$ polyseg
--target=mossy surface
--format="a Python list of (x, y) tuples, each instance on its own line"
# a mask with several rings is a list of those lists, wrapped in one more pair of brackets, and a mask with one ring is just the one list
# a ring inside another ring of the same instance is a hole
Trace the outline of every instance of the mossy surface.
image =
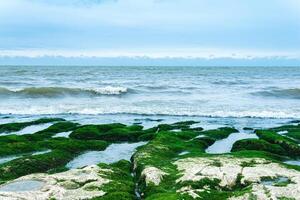
[(53, 136), (58, 133), (70, 131), (72, 131), (77, 128), (77, 127), (79, 124), (71, 122), (65, 121), (67, 122), (59, 122), (54, 124), (48, 128), (44, 130), (37, 132), (36, 134), (44, 135), (46, 138), (47, 136), (49, 137)]
[(232, 152), (238, 151), (249, 150), (253, 150), (270, 152), (271, 153), (285, 156), (288, 155), (288, 152), (278, 144), (273, 144), (268, 142), (264, 140), (258, 139), (244, 139), (246, 140), (241, 140), (234, 143), (232, 150)]
[(287, 152), (290, 157), (299, 157), (300, 155), (300, 148), (298, 144), (293, 140), (279, 134), (271, 130), (257, 130), (256, 133), (259, 138), (268, 142), (272, 144), (275, 144), (280, 146)]
[(288, 132), (283, 135), (286, 136), (287, 136), (296, 140), (298, 144), (299, 142), (300, 144), (300, 124), (296, 125), (286, 125), (274, 128), (272, 128), (269, 130), (276, 132)]
[(95, 198), (92, 200), (132, 200), (136, 199), (135, 190), (135, 185), (134, 178), (131, 174), (131, 164), (130, 162), (125, 160), (121, 160), (120, 162), (114, 163), (110, 165), (103, 164), (99, 164), (99, 165), (102, 169), (106, 169), (111, 171), (107, 171), (101, 176), (110, 180), (110, 182), (100, 189), (102, 190), (106, 193), (105, 195), (101, 197)]
[(5, 181), (9, 180), (25, 175), (33, 173), (42, 172), (46, 172), (50, 170), (59, 171), (70, 161), (76, 156), (82, 152), (89, 150), (103, 150), (110, 144), (103, 141), (85, 141), (75, 140), (63, 138), (58, 138), (54, 139), (32, 143), (25, 143), (27, 152), (33, 153), (37, 151), (48, 150), (52, 150), (51, 152), (40, 155), (36, 155), (26, 154), (20, 158), (11, 161), (0, 165), (0, 181)]
[[(196, 157), (213, 157), (213, 156), (205, 154), (205, 149), (215, 141), (215, 138), (223, 138), (236, 131), (235, 129), (229, 128), (222, 128), (220, 129), (200, 132), (198, 131), (183, 131), (179, 132), (163, 131), (159, 132), (154, 138), (154, 139), (144, 146), (139, 148), (137, 153), (133, 156), (133, 160), (138, 181), (140, 193), (143, 194), (143, 198), (147, 200), (158, 199), (194, 199), (191, 196), (183, 192), (179, 192), (177, 191), (185, 187), (191, 188), (199, 191), (204, 188), (210, 188), (209, 191), (198, 192), (200, 199), (225, 199), (231, 196), (241, 194), (242, 194), (250, 189), (242, 187), (234, 190), (223, 189), (219, 187), (218, 180), (213, 181), (209, 180), (203, 180), (199, 182), (175, 182), (181, 175), (177, 168), (173, 163), (178, 159)], [(165, 173), (163, 176), (159, 185), (146, 182), (147, 177), (143, 177), (143, 170), (150, 166), (158, 169)], [(203, 133), (208, 136), (203, 138), (194, 138)], [(187, 152), (186, 154), (180, 155), (181, 152)]]
[(28, 126), (41, 124), (60, 121), (65, 121), (64, 119), (58, 118), (43, 118), (34, 121), (26, 122), (14, 123), (0, 124), (0, 133), (10, 132), (19, 131)]
[[(64, 166), (76, 156), (86, 151), (94, 150), (99, 151), (104, 150), (110, 143), (121, 142), (149, 141), (146, 145), (139, 147), (133, 156), (131, 162), (123, 160), (109, 165), (105, 164), (98, 164), (105, 171), (98, 175), (111, 181), (102, 187), (91, 186), (90, 190), (103, 190), (106, 194), (101, 197), (94, 198), (94, 200), (128, 200), (139, 199), (136, 194), (141, 194), (141, 199), (150, 200), (173, 200), (212, 199), (221, 200), (239, 196), (250, 193), (252, 189), (250, 184), (241, 182), (242, 177), (238, 178), (233, 187), (221, 187), (219, 179), (204, 179), (192, 181), (178, 181), (183, 175), (175, 163), (179, 160), (187, 158), (193, 159), (204, 158), (213, 161), (209, 166), (222, 167), (222, 163), (213, 155), (208, 154), (204, 151), (216, 141), (226, 138), (233, 133), (238, 132), (235, 128), (227, 127), (204, 131), (201, 127), (191, 128), (195, 121), (187, 121), (170, 124), (161, 124), (145, 130), (142, 126), (137, 124), (129, 126), (120, 123), (96, 125), (82, 125), (58, 119), (58, 122), (46, 129), (33, 134), (23, 135), (12, 135), (0, 136), (0, 156), (22, 155), (22, 157), (0, 165), (0, 183), (17, 178), (24, 175), (42, 172), (55, 173), (67, 170)], [(247, 139), (238, 141), (233, 145), (232, 152), (224, 155), (233, 158), (263, 158), (271, 162), (278, 163), (288, 157), (298, 157), (300, 152), (297, 141), (276, 132), (281, 131), (288, 131), (288, 134), (294, 134), (293, 138), (297, 138), (299, 126), (290, 125), (266, 130), (256, 130), (259, 139)], [(156, 178), (159, 182), (152, 182), (146, 176), (152, 173), (146, 174), (142, 173), (149, 168), (154, 169), (154, 173), (160, 173)], [(71, 131), (70, 138), (52, 138), (56, 133)], [(240, 167), (254, 167), (257, 163), (251, 162), (243, 162)], [(52, 151), (39, 155), (32, 155), (32, 153), (45, 150)], [(299, 170), (297, 167), (282, 165), (292, 169)], [(41, 119), (34, 123), (40, 123), (46, 119)], [(284, 187), (286, 183), (282, 183), (277, 187)], [(6, 128), (15, 126), (6, 124)], [(192, 195), (185, 191), (194, 191)]]
[(231, 134), (237, 132), (238, 132), (238, 130), (234, 128), (226, 127), (222, 127), (224, 128), (220, 128), (215, 130), (211, 130), (203, 131), (202, 134), (208, 137), (213, 138), (213, 139), (218, 140), (226, 138)]
[(153, 139), (155, 135), (159, 130), (159, 128), (158, 127), (154, 127), (149, 129), (143, 130), (143, 126), (137, 125), (135, 125), (127, 126), (123, 124), (115, 123), (115, 124), (93, 125), (87, 125), (79, 127), (73, 131), (70, 135), (70, 138), (72, 138), (80, 140), (102, 140), (110, 142), (128, 142), (147, 141)]

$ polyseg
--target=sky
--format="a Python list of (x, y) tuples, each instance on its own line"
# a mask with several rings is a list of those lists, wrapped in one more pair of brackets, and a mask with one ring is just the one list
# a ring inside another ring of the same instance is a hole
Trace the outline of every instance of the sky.
[(202, 59), (239, 59), (252, 60), (273, 59), (275, 64), (280, 59), (287, 59), (299, 64), (300, 58), (300, 0), (150, 0), (4, 0), (0, 0), (0, 63), (12, 62), (21, 58), (33, 60), (37, 58), (46, 57), (45, 62), (51, 63), (51, 57), (57, 57), (69, 59), (80, 58), (130, 58), (134, 59), (138, 58), (165, 59), (177, 58), (198, 60)]

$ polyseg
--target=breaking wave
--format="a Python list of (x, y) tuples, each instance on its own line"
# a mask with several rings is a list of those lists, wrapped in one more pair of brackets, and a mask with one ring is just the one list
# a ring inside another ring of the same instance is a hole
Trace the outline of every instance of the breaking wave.
[(31, 87), (25, 88), (18, 90), (11, 90), (6, 88), (0, 87), (0, 96), (8, 96), (6, 97), (14, 96), (21, 97), (23, 96), (27, 98), (41, 98), (43, 97), (48, 98), (52, 98), (64, 96), (91, 96), (112, 95), (122, 95), (128, 93), (128, 88), (122, 87), (118, 87), (106, 86), (108, 87), (96, 88), (89, 88), (85, 89), (79, 88), (54, 87)]
[(269, 97), (285, 98), (296, 99), (300, 99), (300, 89), (298, 88), (293, 88), (291, 89), (277, 89), (266, 91), (262, 91), (254, 93), (255, 94), (262, 96)]

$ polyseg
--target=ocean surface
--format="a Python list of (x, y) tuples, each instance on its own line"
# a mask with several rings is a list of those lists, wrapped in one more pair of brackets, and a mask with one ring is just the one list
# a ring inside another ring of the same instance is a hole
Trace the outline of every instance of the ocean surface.
[(156, 119), (175, 120), (196, 118), (202, 121), (217, 121), (223, 124), (242, 121), (244, 125), (263, 124), (260, 120), (267, 120), (277, 123), (300, 118), (300, 67), (162, 67), (128, 67), (48, 66), (0, 66), (0, 122), (19, 121), (51, 115), (59, 116), (88, 123), (94, 122), (129, 121), (146, 121), (151, 122)]

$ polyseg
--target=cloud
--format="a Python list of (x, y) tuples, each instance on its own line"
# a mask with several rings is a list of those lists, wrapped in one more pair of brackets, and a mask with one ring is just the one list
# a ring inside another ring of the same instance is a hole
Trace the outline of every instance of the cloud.
[[(201, 49), (210, 49), (214, 55), (221, 54), (227, 49), (231, 49), (229, 53), (236, 54), (242, 51), (256, 55), (264, 53), (269, 54), (298, 54), (300, 47), (300, 12), (294, 11), (300, 8), (297, 0), (179, 0), (50, 0), (10, 0), (0, 2), (0, 50), (21, 50), (29, 53), (32, 49), (36, 51), (93, 52), (120, 52), (124, 54), (134, 52), (139, 55), (151, 52), (169, 52), (173, 54), (180, 52), (185, 55), (196, 55), (195, 51), (201, 55)], [(179, 51), (174, 51), (174, 49), (182, 49)]]

